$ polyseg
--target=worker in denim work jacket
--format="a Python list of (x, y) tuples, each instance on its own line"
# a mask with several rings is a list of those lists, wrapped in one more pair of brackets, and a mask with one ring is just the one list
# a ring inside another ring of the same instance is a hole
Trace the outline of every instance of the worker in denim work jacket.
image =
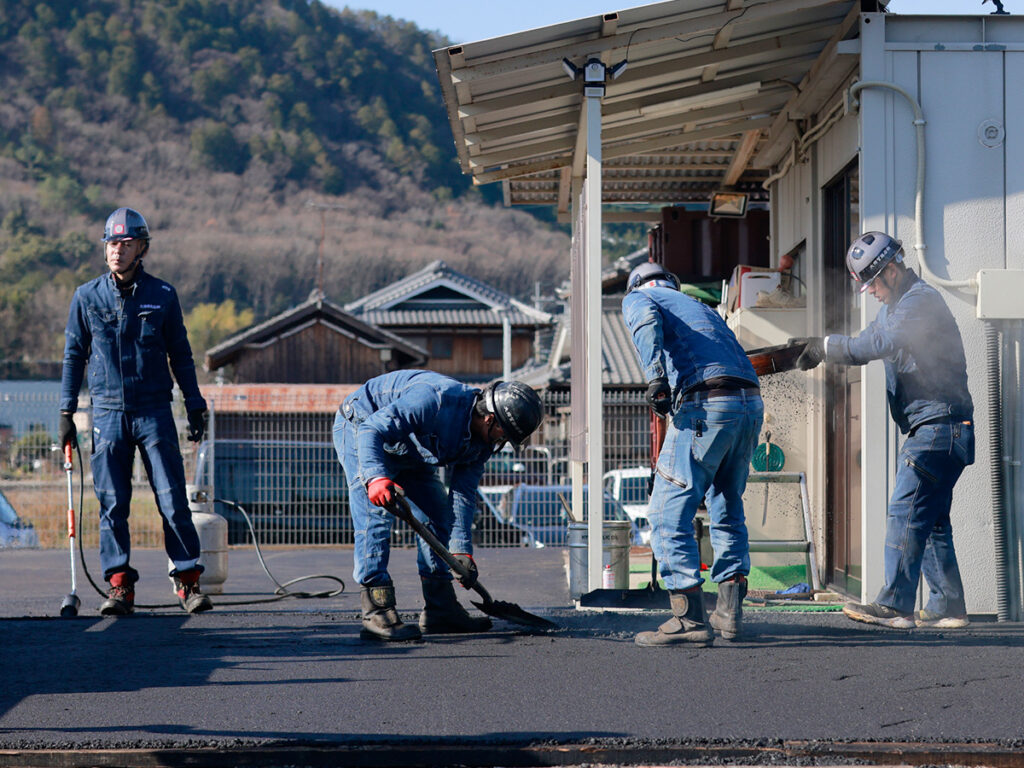
[[(439, 374), (420, 370), (400, 370), (371, 379), (343, 401), (334, 424), (334, 445), (347, 477), (354, 530), (354, 577), (361, 585), (363, 638), (391, 641), (416, 640), (424, 633), (462, 633), (487, 631), (492, 625), (488, 618), (470, 616), (456, 599), (448, 566), (422, 541), (418, 541), (417, 562), (425, 605), (419, 617), (419, 627), (402, 622), (396, 608), (395, 589), (388, 571), (391, 529), (395, 518), (388, 511), (398, 493), (405, 496), (412, 511), (471, 573), (460, 582), (468, 588), (476, 582), (477, 568), (472, 557), (472, 524), (477, 506), (477, 489), (487, 459), (506, 442), (519, 446), (540, 424), (544, 411), (535, 390), (519, 382), (496, 382), (480, 390)], [(447, 467), (448, 489), (440, 481), (438, 470)]]
[[(885, 583), (874, 602), (866, 604), (851, 602), (844, 607), (845, 614), (854, 620), (900, 628), (919, 626), (958, 628), (968, 624), (964, 594), (953, 542), (950, 515), (953, 489), (964, 468), (974, 462), (973, 402), (967, 387), (966, 361), (961, 336), (951, 312), (937, 290), (924, 282), (904, 265), (902, 243), (881, 232), (868, 232), (853, 242), (846, 257), (847, 266), (860, 291), (867, 291), (883, 304), (875, 320), (856, 337), (837, 335), (811, 339), (796, 364), (807, 371), (822, 362), (859, 366), (876, 359), (884, 359), (890, 413), (906, 438), (900, 452), (894, 487), (888, 509), (884, 555)], [(913, 610), (922, 570), (930, 590), (927, 605), (915, 614)]]
[[(764, 417), (757, 375), (731, 330), (712, 308), (680, 292), (677, 278), (658, 264), (644, 262), (630, 273), (622, 309), (648, 383), (647, 401), (658, 414), (669, 417), (664, 444), (659, 455), (648, 514), (651, 525), (651, 546), (670, 596), (672, 618), (654, 631), (639, 632), (634, 641), (643, 647), (681, 644), (712, 645), (714, 628), (730, 641), (742, 633), (742, 601), (746, 594), (750, 560), (743, 499), (750, 463)], [(711, 539), (715, 555), (709, 576), (719, 585), (716, 608), (709, 620), (704, 608), (699, 550), (694, 535), (693, 518), (703, 500), (711, 518)]]
[(182, 608), (192, 613), (208, 610), (213, 606), (199, 588), (200, 544), (186, 496), (184, 471), (171, 404), (174, 375), (184, 396), (191, 441), (201, 441), (205, 426), (206, 403), (199, 391), (194, 363), (177, 294), (171, 285), (145, 272), (142, 261), (149, 249), (150, 231), (143, 216), (131, 208), (119, 208), (107, 218), (103, 240), (108, 273), (79, 287), (72, 297), (66, 329), (61, 394), (60, 445), (78, 442), (73, 416), (87, 363), (92, 410), (92, 471), (95, 492), (100, 504), (100, 557), (104, 579), (111, 584), (100, 613), (115, 616), (131, 614), (134, 607), (134, 586), (140, 574), (130, 565), (129, 519), (135, 451), (139, 449), (162, 517), (166, 552), (173, 566), (170, 573)]

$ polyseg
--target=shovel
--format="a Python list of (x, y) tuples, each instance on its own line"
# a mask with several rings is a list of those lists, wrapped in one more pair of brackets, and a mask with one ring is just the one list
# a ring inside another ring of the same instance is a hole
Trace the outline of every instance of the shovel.
[(64, 599), (61, 605), (60, 612), (60, 617), (77, 617), (80, 600), (76, 593), (76, 567), (75, 544), (76, 531), (75, 514), (73, 503), (73, 469), (71, 444), (67, 442), (64, 446), (64, 468), (67, 474), (68, 506), (67, 516), (71, 574), (71, 591)]
[[(470, 588), (481, 597), (482, 602), (470, 601), (482, 612), (491, 616), (532, 628), (545, 629), (558, 629), (557, 625), (548, 620), (530, 613), (513, 603), (493, 600), (485, 588), (478, 581)], [(456, 574), (464, 579), (470, 576), (469, 570), (455, 558), (434, 534), (419, 520), (414, 516), (404, 496), (396, 495), (394, 502), (387, 507), (388, 511), (408, 524), (428, 545)]]
[[(580, 596), (578, 603), (581, 608), (600, 608), (650, 610), (669, 608), (668, 593), (660, 587), (658, 573), (658, 564), (652, 550), (650, 582), (646, 588), (632, 589), (595, 589)], [(648, 497), (653, 492), (654, 480), (659, 456), (667, 431), (667, 419), (651, 410), (650, 444), (651, 456), (651, 475), (648, 486)]]

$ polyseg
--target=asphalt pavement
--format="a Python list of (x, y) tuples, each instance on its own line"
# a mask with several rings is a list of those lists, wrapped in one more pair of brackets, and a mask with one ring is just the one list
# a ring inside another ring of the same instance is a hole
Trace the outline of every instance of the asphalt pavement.
[[(224, 595), (214, 596), (214, 611), (191, 617), (175, 607), (141, 610), (129, 618), (102, 618), (97, 611), (101, 599), (79, 573), (82, 606), (78, 618), (59, 618), (60, 601), (69, 590), (67, 551), (0, 549), (0, 631), (5, 659), (0, 666), (0, 749), (75, 749), (236, 748), (242, 745), (373, 745), (630, 743), (773, 744), (779, 740), (988, 741), (1011, 744), (1024, 733), (1019, 697), (1024, 685), (1024, 626), (979, 619), (963, 630), (889, 630), (851, 622), (838, 613), (791, 613), (747, 608), (748, 640), (730, 643), (717, 638), (713, 648), (639, 648), (631, 641), (635, 631), (657, 627), (669, 614), (579, 611), (569, 600), (563, 549), (482, 550), (478, 555), (482, 581), (496, 600), (510, 601), (557, 623), (559, 629), (535, 633), (498, 620), (491, 632), (466, 636), (429, 636), (419, 643), (383, 644), (360, 640), (359, 596), (351, 581), (352, 550), (341, 548), (265, 550), (264, 558), (279, 583), (305, 574), (332, 573), (348, 582), (341, 596), (233, 606), (238, 601), (266, 599), (274, 589), (250, 548), (231, 549)], [(132, 556), (142, 574), (136, 601), (146, 604), (172, 604), (164, 553), (145, 549)], [(421, 602), (412, 551), (396, 550), (391, 561), (402, 616), (415, 621)], [(298, 584), (293, 589), (332, 589), (335, 583), (323, 581)], [(87, 564), (98, 570), (97, 553), (87, 551)]]

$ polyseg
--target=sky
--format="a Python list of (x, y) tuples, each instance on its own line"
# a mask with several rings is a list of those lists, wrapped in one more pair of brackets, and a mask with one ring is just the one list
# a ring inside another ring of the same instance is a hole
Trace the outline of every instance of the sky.
[[(372, 10), (380, 14), (414, 22), (421, 29), (441, 32), (454, 43), (465, 43), (645, 4), (640, 0), (544, 0), (514, 0), (510, 2), (491, 2), (485, 0), (389, 0), (324, 0), (328, 5)], [(980, 0), (890, 0), (890, 12), (910, 14), (988, 14), (996, 8), (991, 1), (985, 4)], [(1024, 12), (1024, 0), (1002, 0), (1004, 8), (1011, 13)]]

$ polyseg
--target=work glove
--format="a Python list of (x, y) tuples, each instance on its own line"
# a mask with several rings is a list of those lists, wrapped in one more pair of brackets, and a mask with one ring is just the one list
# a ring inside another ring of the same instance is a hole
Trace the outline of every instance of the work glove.
[(666, 377), (657, 377), (649, 382), (648, 388), (646, 394), (646, 399), (652, 409), (661, 416), (665, 416), (670, 412), (672, 403), (672, 393)]
[(799, 356), (796, 361), (796, 366), (804, 371), (812, 369), (825, 360), (825, 347), (824, 338), (820, 337), (813, 337), (808, 339), (804, 350)]
[(367, 489), (369, 500), (375, 506), (389, 509), (398, 495), (404, 495), (404, 490), (389, 478), (385, 477), (378, 477), (371, 480), (368, 485)]
[(188, 426), (188, 440), (192, 442), (200, 442), (204, 436), (205, 430), (205, 418), (206, 410), (193, 410), (187, 412)]
[(468, 571), (468, 574), (464, 577), (456, 573), (456, 578), (464, 588), (469, 589), (475, 585), (478, 579), (478, 569), (471, 554), (461, 553), (452, 553), (453, 558)]
[(69, 412), (61, 412), (59, 424), (59, 442), (62, 449), (67, 444), (75, 445), (77, 442), (77, 430), (73, 420), (73, 415)]

